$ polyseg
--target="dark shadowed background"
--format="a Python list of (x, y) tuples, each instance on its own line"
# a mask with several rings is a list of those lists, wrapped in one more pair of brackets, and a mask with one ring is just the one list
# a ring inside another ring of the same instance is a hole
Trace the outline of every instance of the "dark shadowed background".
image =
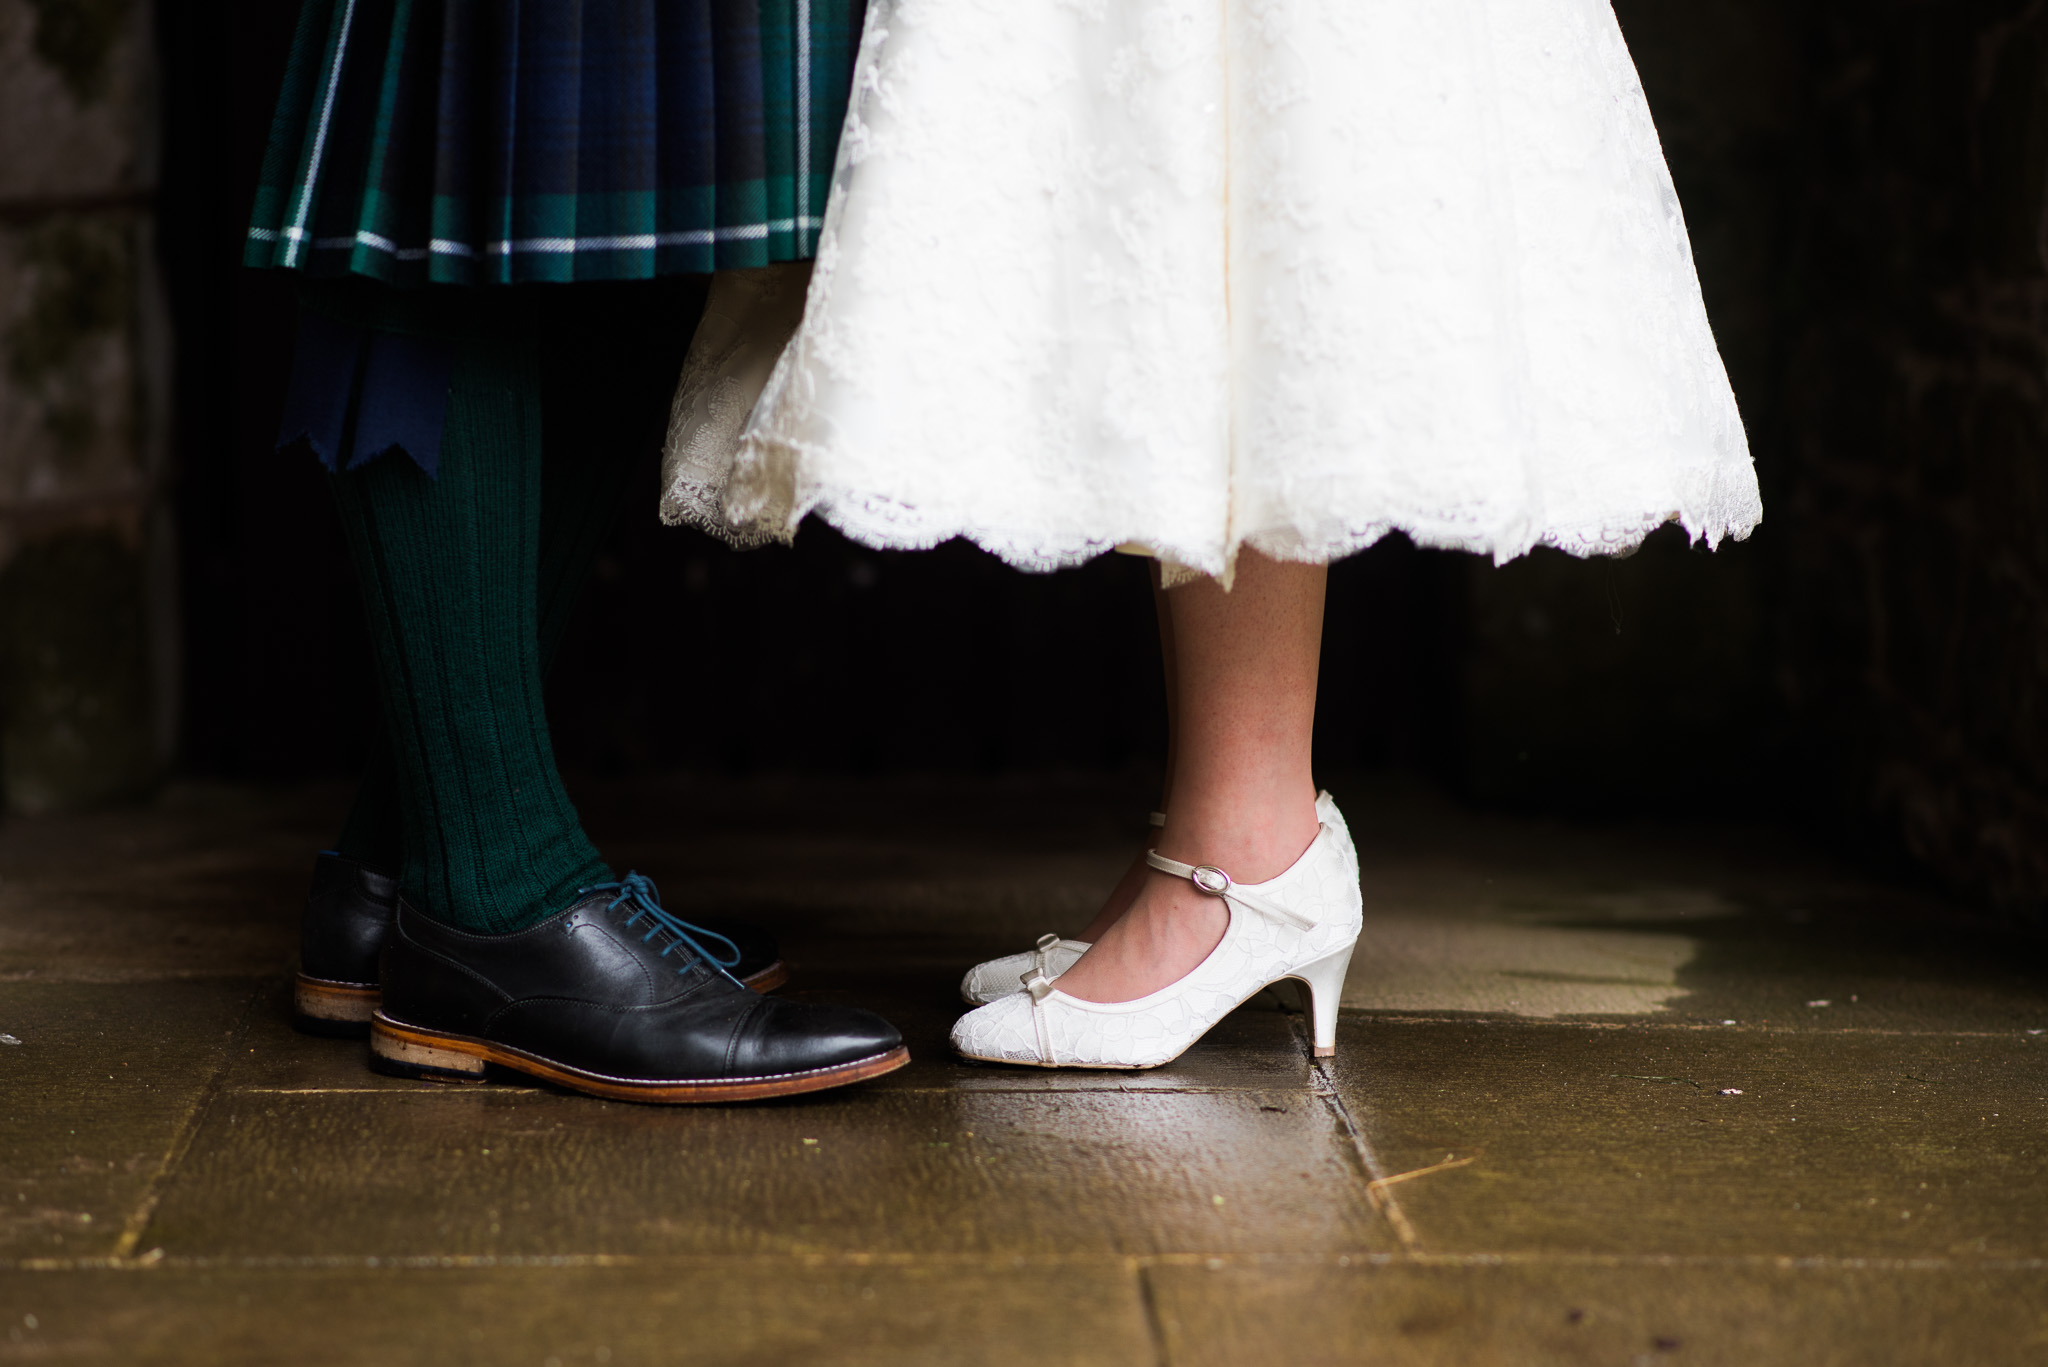
[[(1333, 770), (1413, 769), (1472, 801), (1606, 816), (1668, 811), (1793, 823), (2018, 919), (2038, 918), (2048, 901), (2048, 306), (2043, 190), (2048, 164), (2048, 5), (2041, 0), (1622, 0), (1616, 5), (1656, 112), (1765, 491), (1766, 523), (1750, 542), (1707, 555), (1667, 530), (1628, 561), (1575, 562), (1547, 551), (1503, 567), (1389, 541), (1333, 571), (1319, 735), (1320, 763)], [(550, 690), (563, 768), (576, 772), (1144, 769), (1163, 742), (1156, 650), (1143, 564), (1114, 555), (1067, 574), (1027, 577), (959, 544), (924, 555), (868, 552), (813, 524), (793, 548), (741, 553), (656, 523), (652, 451), (639, 498), (602, 559)], [(317, 468), (270, 451), (289, 355), (290, 281), (239, 269), (239, 243), (295, 7), (275, 0), (187, 0), (158, 7), (163, 153), (153, 215), (174, 343), (174, 424), (166, 485), (177, 531), (177, 766), (196, 774), (278, 781), (348, 772), (368, 745), (371, 696), (354, 589)], [(48, 584), (84, 582), (23, 550), (0, 581), (0, 629), (26, 640)], [(84, 555), (91, 530), (16, 538)], [(53, 222), (102, 210), (53, 200), (36, 210)]]

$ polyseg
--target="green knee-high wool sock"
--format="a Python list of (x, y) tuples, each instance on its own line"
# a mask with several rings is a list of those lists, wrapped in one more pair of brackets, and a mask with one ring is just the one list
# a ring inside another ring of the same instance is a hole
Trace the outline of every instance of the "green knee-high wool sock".
[[(550, 291), (543, 313), (543, 456), (538, 598), (540, 659), (544, 678), (556, 656), (580, 590), (609, 531), (618, 521), (638, 462), (659, 444), (676, 378), (705, 297), (705, 281), (683, 278), (618, 285), (582, 286)], [(397, 780), (386, 738), (378, 735), (336, 848), (341, 854), (378, 870), (398, 870), (404, 858)]]
[(366, 603), (403, 816), (402, 890), (429, 916), (479, 933), (508, 933), (567, 907), (581, 887), (613, 877), (585, 835), (556, 771), (542, 702), (538, 610), (541, 480), (541, 414), (532, 333), (500, 328), (495, 335), (458, 341), (438, 479), (401, 457), (386, 457), (335, 477), (335, 492)]
[[(539, 651), (543, 679), (555, 658), (577, 597), (609, 529), (615, 524), (629, 487), (635, 452), (626, 446), (563, 450), (563, 444), (548, 442), (543, 463), (538, 590)], [(399, 870), (404, 855), (398, 786), (388, 741), (379, 729), (335, 850), (376, 870)]]

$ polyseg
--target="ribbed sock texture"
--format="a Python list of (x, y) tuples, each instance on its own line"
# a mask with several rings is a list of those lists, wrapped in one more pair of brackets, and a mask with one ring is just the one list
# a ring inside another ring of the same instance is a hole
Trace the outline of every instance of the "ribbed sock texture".
[[(628, 285), (583, 286), (546, 292), (540, 311), (542, 446), (537, 598), (539, 656), (543, 679), (557, 654), (582, 587), (630, 492), (639, 460), (658, 445), (684, 352), (704, 302), (705, 281), (683, 278)], [(379, 871), (401, 870), (405, 849), (401, 799), (389, 741), (381, 725), (336, 847), (337, 852)], [(308, 290), (322, 308), (418, 327), (424, 312), (414, 301), (375, 297), (374, 304), (324, 286)]]
[(539, 612), (542, 470), (541, 404), (532, 330), (502, 325), (458, 343), (438, 480), (428, 478), (408, 459), (388, 456), (335, 477), (335, 494), (365, 600), (403, 822), (401, 886), (409, 900), (436, 919), (479, 933), (509, 933), (568, 906), (579, 888), (613, 876), (585, 835), (556, 770), (543, 707)]
[[(615, 523), (629, 489), (633, 450), (622, 445), (588, 447), (583, 441), (547, 441), (543, 460), (538, 585), (539, 648), (543, 679), (557, 652), (579, 593), (606, 535)], [(335, 849), (343, 855), (380, 871), (398, 871), (405, 857), (400, 798), (388, 741), (380, 723), (358, 789)]]

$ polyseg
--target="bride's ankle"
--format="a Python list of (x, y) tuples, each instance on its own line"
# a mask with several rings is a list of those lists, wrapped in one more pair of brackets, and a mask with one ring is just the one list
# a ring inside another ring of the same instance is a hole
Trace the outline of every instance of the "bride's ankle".
[(1235, 881), (1248, 884), (1268, 881), (1289, 869), (1315, 840), (1320, 828), (1312, 799), (1303, 811), (1287, 809), (1243, 810), (1212, 822), (1194, 820), (1167, 831), (1157, 847), (1158, 854), (1183, 863), (1220, 867)]

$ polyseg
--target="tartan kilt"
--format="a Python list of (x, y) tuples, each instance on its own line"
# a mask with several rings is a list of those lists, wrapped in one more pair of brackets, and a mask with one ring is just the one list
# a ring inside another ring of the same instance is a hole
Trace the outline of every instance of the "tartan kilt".
[(248, 232), (245, 263), (331, 276), (354, 273), (397, 285), (637, 279), (762, 265), (814, 256), (844, 114), (866, 0), (304, 0)]

